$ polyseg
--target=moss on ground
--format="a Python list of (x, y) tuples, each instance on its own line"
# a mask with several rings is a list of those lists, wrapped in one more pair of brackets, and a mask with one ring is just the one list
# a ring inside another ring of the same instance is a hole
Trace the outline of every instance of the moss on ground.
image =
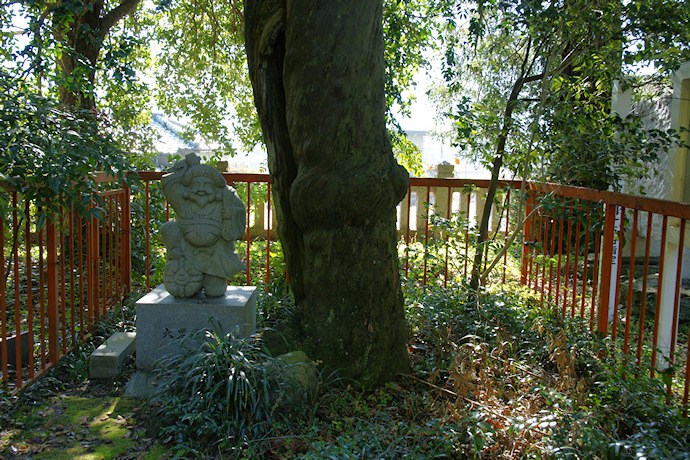
[(15, 419), (15, 429), (6, 431), (4, 436), (0, 439), (0, 448), (7, 454), (13, 454), (21, 456), (30, 455), (36, 459), (104, 459), (126, 456), (136, 452), (136, 457), (157, 458), (164, 456), (167, 448), (158, 445), (146, 437), (145, 430), (139, 426), (139, 399), (124, 397), (94, 397), (68, 395), (52, 398), (35, 407), (24, 406)]

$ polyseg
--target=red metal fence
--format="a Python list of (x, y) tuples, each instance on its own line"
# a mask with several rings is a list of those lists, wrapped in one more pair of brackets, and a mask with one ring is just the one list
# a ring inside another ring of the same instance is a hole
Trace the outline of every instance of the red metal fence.
[[(403, 244), (401, 254), (402, 265), (401, 270), (404, 281), (425, 285), (432, 284), (445, 287), (450, 283), (460, 283), (468, 277), (476, 239), (477, 219), (481, 217), (485, 204), (486, 191), (489, 186), (489, 180), (454, 179), (444, 178), (411, 178), (408, 194), (398, 206), (398, 235)], [(516, 200), (511, 200), (522, 184), (518, 181), (500, 181), (490, 220), (489, 231), (494, 241), (504, 243), (516, 222), (515, 209)], [(506, 252), (498, 272), (501, 281), (505, 283), (508, 268)]]
[[(127, 187), (100, 192), (94, 197), (90, 210), (95, 213), (86, 218), (73, 208), (61, 208), (56, 215), (47, 216), (44, 226), (39, 224), (43, 210), (37, 203), (27, 202), (18, 191), (9, 191), (10, 214), (0, 220), (0, 363), (2, 380), (17, 390), (32, 382), (55, 364), (59, 359), (92, 334), (94, 322), (130, 293), (130, 238), (129, 193)], [(111, 181), (106, 176), (98, 176), (94, 179), (99, 183)]]
[[(619, 351), (637, 364), (650, 363), (653, 375), (661, 371), (673, 377), (668, 391), (688, 402), (688, 324), (679, 320), (685, 313), (681, 271), (672, 267), (682, 265), (686, 221), (690, 221), (690, 206), (666, 201), (572, 187), (530, 184), (528, 191), (521, 190), (522, 182), (501, 182), (490, 224), (492, 243), (484, 249), (494, 258), (514, 228), (525, 225), (512, 249), (501, 254), (492, 281), (503, 282), (517, 279), (533, 291), (544, 308), (556, 309), (563, 315), (578, 318), (609, 337)], [(0, 228), (0, 251), (4, 275), (0, 292), (2, 379), (18, 389), (51, 367), (64, 354), (91, 334), (94, 321), (120, 302), (133, 289), (148, 290), (161, 281), (164, 249), (158, 235), (160, 224), (174, 216), (159, 191), (160, 172), (141, 172), (133, 194), (125, 186), (99, 192), (93, 205), (100, 210), (100, 218), (84, 218), (72, 210), (64, 210), (59, 217), (38, 229), (36, 204), (23, 202), (20, 194), (11, 192), (13, 209)], [(446, 286), (466, 280), (473, 256), (477, 216), (481, 216), (488, 181), (424, 178), (411, 180), (409, 192), (398, 207), (398, 230), (400, 238), (401, 274), (405, 283)], [(232, 281), (237, 284), (268, 284), (272, 280), (286, 276), (279, 251), (268, 174), (224, 174), (247, 204), (247, 231), (237, 248), (248, 269)], [(104, 189), (113, 185), (111, 178), (97, 177)], [(22, 363), (21, 372), (16, 372), (16, 362)]]
[(524, 236), (521, 282), (537, 293), (542, 304), (555, 308), (563, 315), (578, 318), (611, 340), (615, 350), (620, 353), (625, 361), (634, 363), (639, 367), (648, 364), (652, 378), (661, 371), (669, 377), (667, 385), (669, 394), (681, 395), (683, 404), (687, 407), (690, 382), (688, 378), (690, 351), (688, 328), (690, 305), (688, 291), (683, 287), (682, 272), (686, 225), (690, 220), (690, 205), (643, 197), (550, 184), (530, 187)]

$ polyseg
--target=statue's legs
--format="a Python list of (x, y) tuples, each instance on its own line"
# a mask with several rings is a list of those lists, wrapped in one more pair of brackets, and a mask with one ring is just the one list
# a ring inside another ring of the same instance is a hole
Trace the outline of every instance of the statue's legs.
[(227, 278), (224, 278), (206, 274), (204, 276), (204, 286), (205, 292), (207, 297), (218, 297), (222, 296), (226, 292), (227, 284)]
[(173, 221), (169, 221), (161, 226), (161, 231), (167, 250), (167, 259), (163, 279), (166, 290), (175, 297), (191, 297), (197, 294), (203, 286), (203, 274), (192, 265), (184, 254), (183, 246), (185, 243), (182, 233), (178, 224)]

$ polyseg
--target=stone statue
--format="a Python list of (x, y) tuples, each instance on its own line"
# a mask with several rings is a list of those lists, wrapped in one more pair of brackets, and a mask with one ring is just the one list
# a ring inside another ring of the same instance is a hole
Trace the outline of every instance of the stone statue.
[(235, 251), (234, 242), (244, 234), (246, 221), (245, 207), (235, 190), (227, 185), (221, 174), (212, 166), (200, 164), (200, 158), (192, 153), (175, 163), (162, 178), (163, 193), (176, 213), (176, 220), (167, 222), (160, 228), (167, 251), (167, 260), (164, 273), (164, 284), (167, 291), (175, 297), (191, 297), (200, 292), (203, 286), (206, 297), (218, 297), (225, 294), (228, 278), (247, 269)]

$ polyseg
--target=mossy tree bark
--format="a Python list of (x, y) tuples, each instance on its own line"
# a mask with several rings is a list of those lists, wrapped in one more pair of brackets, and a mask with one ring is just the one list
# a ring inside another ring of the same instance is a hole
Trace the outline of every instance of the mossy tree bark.
[(409, 367), (402, 297), (399, 280), (396, 244), (395, 207), (404, 197), (409, 181), (407, 171), (394, 161), (385, 126), (384, 73), (381, 1), (307, 0), (288, 2), (284, 0), (246, 0), (245, 5), (245, 31), (247, 56), (254, 94), (268, 152), (268, 161), (279, 224), (279, 234), (286, 256), (291, 286), (300, 309), (305, 350), (314, 358), (369, 387), (382, 383)]

